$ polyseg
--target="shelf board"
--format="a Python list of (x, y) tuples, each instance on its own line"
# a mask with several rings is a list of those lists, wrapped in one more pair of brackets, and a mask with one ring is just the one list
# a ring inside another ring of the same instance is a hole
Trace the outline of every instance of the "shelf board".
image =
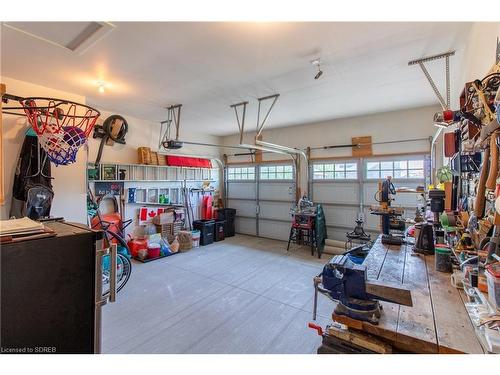
[(127, 204), (146, 205), (164, 206), (177, 207), (185, 207), (181, 204), (177, 204), (167, 203), (169, 204), (163, 203), (145, 202), (124, 202)]
[(187, 182), (185, 183), (192, 182), (202, 182), (206, 181), (211, 182), (215, 182), (218, 180), (200, 179), (190, 180), (192, 179), (188, 180), (89, 180), (89, 182)]
[[(194, 180), (89, 180), (89, 182), (181, 182), (188, 181), (186, 182), (192, 181), (196, 181)], [(216, 181), (210, 180), (211, 182), (215, 182)], [(202, 180), (200, 181), (204, 181), (206, 180)]]
[[(101, 162), (100, 165), (110, 165), (133, 167), (144, 167), (165, 168), (186, 169), (193, 169), (198, 170), (205, 169), (209, 170), (214, 169), (220, 169), (217, 167), (218, 168), (211, 167), (213, 168), (197, 167), (178, 166), (160, 165), (139, 164), (125, 163), (103, 162)], [(92, 167), (89, 169), (94, 169), (95, 167), (94, 163), (89, 162), (86, 167)]]

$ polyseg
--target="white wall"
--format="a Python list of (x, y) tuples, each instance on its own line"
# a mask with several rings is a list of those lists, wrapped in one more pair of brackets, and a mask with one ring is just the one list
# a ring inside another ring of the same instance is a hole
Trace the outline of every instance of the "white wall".
[[(269, 142), (287, 146), (301, 148), (345, 144), (351, 144), (351, 138), (359, 136), (372, 136), (372, 142), (381, 142), (407, 139), (426, 138), (426, 140), (411, 142), (373, 145), (373, 154), (421, 152), (429, 152), (430, 148), (429, 138), (435, 133), (436, 128), (433, 124), (433, 114), (441, 108), (438, 105), (357, 117), (340, 119), (316, 123), (267, 130), (263, 131), (263, 140)], [(341, 148), (337, 149), (312, 151), (311, 157), (344, 156), (348, 157), (352, 155), (351, 148)], [(223, 136), (223, 145), (234, 145), (238, 143), (238, 135)], [(264, 154), (264, 160), (282, 159), (287, 157), (279, 154)], [(253, 144), (253, 137), (255, 133), (246, 133), (243, 142)], [(250, 161), (249, 157), (232, 157), (229, 161)], [(301, 179), (301, 191), (307, 191), (307, 182)], [(226, 154), (235, 154), (235, 149), (225, 149)], [(302, 172), (305, 172), (305, 166), (302, 162)], [(236, 153), (245, 151), (236, 151)]]
[[(82, 147), (78, 153), (76, 163), (66, 166), (52, 167), (53, 184), (55, 196), (51, 213), (54, 216), (62, 216), (71, 221), (86, 223), (86, 191), (85, 180), (87, 156), (85, 151)], [(127, 121), (129, 125), (129, 131), (126, 137), (126, 145), (105, 146), (102, 161), (121, 163), (137, 163), (137, 147), (146, 145), (156, 150), (160, 131), (160, 123), (139, 119), (120, 113)], [(27, 127), (26, 117), (17, 117), (5, 114), (3, 123), (5, 190), (6, 195), (5, 204), (1, 206), (0, 219), (8, 218), (12, 194), (14, 171)], [(85, 97), (1, 76), (0, 81), (6, 84), (8, 93), (20, 96), (40, 96), (62, 98), (81, 103), (85, 103)], [(172, 153), (219, 157), (219, 149), (211, 147), (195, 146), (186, 146)], [(183, 134), (183, 140), (216, 144), (220, 141), (219, 137), (205, 135), (200, 132), (196, 134)], [(99, 140), (89, 139), (89, 161), (94, 161), (99, 147)], [(115, 112), (107, 111), (101, 111), (100, 122)]]
[[(85, 158), (83, 153), (79, 151), (76, 163), (69, 166), (52, 167), (53, 185), (55, 196), (52, 211), (53, 216), (63, 216), (70, 220), (81, 222), (85, 222), (85, 197), (85, 179), (84, 168)], [(26, 118), (9, 115), (3, 115), (3, 143), (4, 161), (5, 203), (1, 208), (1, 219), (8, 219), (12, 196), (12, 188), (16, 165), (24, 138), (24, 134), (28, 127)], [(85, 103), (85, 97), (5, 77), (0, 77), (1, 81), (6, 84), (7, 93), (23, 97), (36, 96), (63, 98), (76, 102)], [(15, 106), (19, 103), (9, 101), (8, 106)]]
[(452, 88), (452, 103), (458, 105), (458, 99), (464, 87), (465, 83), (476, 79), (480, 79), (485, 76), (496, 60), (496, 43), (498, 37), (500, 37), (500, 22), (493, 23), (489, 22), (476, 22), (472, 27), (469, 36), (464, 55), (463, 67), (460, 79), (462, 86), (457, 88)]

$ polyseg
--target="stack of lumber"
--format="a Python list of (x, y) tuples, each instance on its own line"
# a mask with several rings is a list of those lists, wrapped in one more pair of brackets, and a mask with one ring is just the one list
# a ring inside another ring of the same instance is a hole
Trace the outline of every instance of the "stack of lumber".
[(341, 241), (330, 239), (326, 239), (325, 242), (325, 246), (323, 250), (323, 253), (334, 255), (344, 254), (345, 250), (345, 243)]

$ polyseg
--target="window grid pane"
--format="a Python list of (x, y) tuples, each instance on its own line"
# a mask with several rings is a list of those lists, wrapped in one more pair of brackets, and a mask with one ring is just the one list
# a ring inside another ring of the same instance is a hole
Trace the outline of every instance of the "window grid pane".
[(232, 168), (228, 168), (228, 180), (254, 180), (255, 178), (255, 167), (230, 167)]
[[(262, 166), (260, 169), (260, 180), (293, 180), (294, 176), (293, 175), (293, 166), (289, 165), (276, 165), (272, 166)], [(318, 171), (314, 170), (314, 173), (323, 173), (319, 169)]]
[(392, 160), (394, 161), (366, 162), (366, 179), (375, 179), (384, 178), (390, 175), (395, 178), (402, 179), (421, 179), (425, 178), (424, 171), (424, 160)]
[(334, 180), (357, 179), (357, 163), (333, 163), (317, 164), (313, 165), (313, 180)]

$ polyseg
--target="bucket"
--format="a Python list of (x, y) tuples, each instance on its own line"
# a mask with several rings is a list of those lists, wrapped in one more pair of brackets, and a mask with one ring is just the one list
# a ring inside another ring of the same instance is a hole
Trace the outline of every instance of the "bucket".
[(161, 245), (154, 243), (149, 245), (147, 255), (148, 259), (157, 258), (160, 256)]
[(435, 267), (436, 271), (443, 272), (451, 273), (452, 271), (451, 255), (451, 251), (449, 248), (443, 247), (436, 247), (435, 250)]
[(192, 233), (192, 246), (195, 247), (199, 247), (200, 243), (201, 232), (198, 230), (194, 230), (190, 233)]

